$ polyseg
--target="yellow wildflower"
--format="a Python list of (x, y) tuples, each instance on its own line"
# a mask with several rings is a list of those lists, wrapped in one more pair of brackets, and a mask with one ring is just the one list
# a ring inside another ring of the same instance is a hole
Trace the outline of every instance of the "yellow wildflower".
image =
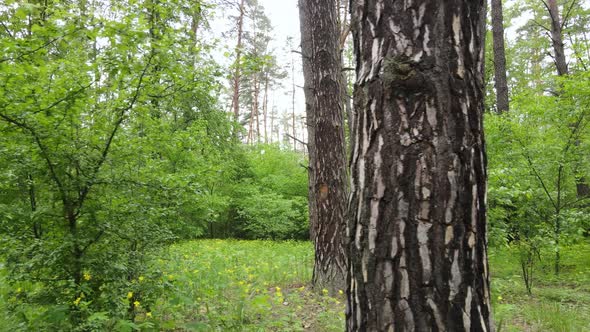
[(18, 293), (22, 292), (22, 288), (20, 287), (18, 288), (17, 288), (16, 292)]
[(500, 301), (503, 299), (502, 296), (498, 296), (497, 299)]
[(146, 315), (147, 318), (152, 318), (153, 316), (151, 312), (147, 312)]
[(325, 296), (326, 295), (328, 294), (328, 290), (324, 288), (323, 290), (322, 288), (322, 292)]
[(135, 307), (139, 307), (140, 306), (140, 302), (136, 300), (133, 304), (134, 304)]
[(145, 278), (143, 276), (139, 276), (138, 279), (141, 283)]
[(80, 297), (78, 297), (74, 302), (73, 300), (74, 305), (78, 306), (82, 298)]
[(279, 292), (281, 291), (281, 288), (277, 286), (276, 288), (275, 286), (276, 291)]
[(339, 290), (338, 292), (341, 296), (342, 295), (344, 294), (343, 290)]
[(92, 277), (87, 271), (83, 276), (84, 280), (88, 281), (92, 279)]
[(130, 299), (133, 297), (133, 292), (128, 292), (127, 294), (127, 298)]

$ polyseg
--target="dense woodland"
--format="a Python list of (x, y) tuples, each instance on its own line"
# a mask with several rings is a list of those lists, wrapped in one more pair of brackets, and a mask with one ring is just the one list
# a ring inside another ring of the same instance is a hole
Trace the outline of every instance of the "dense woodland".
[[(0, 331), (89, 331), (344, 330), (447, 331), (477, 330), (577, 331), (590, 330), (590, 126), (590, 3), (580, 0), (531, 0), (451, 1), (455, 6), (434, 1), (379, 2), (299, 0), (301, 35), (278, 39), (273, 33), (273, 19), (260, 0), (2, 0), (0, 10)], [(452, 283), (442, 291), (468, 298), (449, 305), (448, 296), (427, 298), (420, 289)], [(568, 323), (553, 322), (531, 313), (535, 306)], [(430, 62), (442, 59), (450, 63), (448, 73)], [(449, 18), (434, 24), (434, 7)], [(439, 136), (450, 144), (438, 151)], [(466, 281), (453, 284), (456, 270)], [(443, 248), (455, 248), (455, 260)], [(403, 281), (424, 278), (423, 285)], [(470, 23), (458, 28), (459, 16)], [(220, 19), (227, 30), (215, 31)], [(439, 229), (437, 218), (449, 221)], [(450, 186), (437, 186), (440, 177)], [(439, 107), (447, 97), (449, 108)]]

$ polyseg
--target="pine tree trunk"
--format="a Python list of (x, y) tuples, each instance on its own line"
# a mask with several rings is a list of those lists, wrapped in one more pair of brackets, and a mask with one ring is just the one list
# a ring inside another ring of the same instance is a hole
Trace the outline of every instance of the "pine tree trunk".
[(268, 88), (269, 82), (268, 73), (266, 73), (265, 78), (265, 85), (263, 101), (263, 115), (264, 135), (264, 140), (265, 144), (268, 144), (267, 123), (268, 103)]
[[(547, 0), (547, 7), (551, 21), (551, 37), (554, 54), (554, 61), (558, 75), (561, 76), (568, 75), (569, 71), (565, 55), (565, 50), (563, 41), (562, 22), (559, 11), (559, 8), (556, 0)], [(590, 196), (590, 188), (584, 176), (576, 178), (576, 185), (577, 197), (580, 199)], [(575, 146), (579, 146), (580, 142), (575, 142)]]
[(300, 0), (299, 5), (302, 41), (302, 55), (305, 86), (306, 111), (308, 134), (309, 169), (309, 200), (311, 236), (315, 246), (315, 260), (313, 278), (313, 284), (316, 289), (327, 289), (333, 292), (345, 289), (346, 258), (343, 240), (345, 224), (346, 202), (346, 166), (341, 86), (341, 62), (338, 41), (339, 34), (337, 28), (337, 12), (335, 0)]
[(259, 93), (260, 85), (258, 79), (258, 73), (256, 73), (254, 77), (254, 99), (253, 103), (255, 120), (256, 128), (256, 142), (260, 144), (260, 128), (259, 109), (259, 103), (258, 105)]
[(502, 0), (491, 0), (492, 16), (493, 43), (494, 59), (494, 68), (497, 110), (500, 113), (509, 111), (509, 94), (506, 73), (506, 62), (505, 49), (504, 30), (503, 15)]
[(292, 97), (291, 104), (292, 102), (291, 113), (292, 130), (293, 148), (295, 152), (297, 149), (297, 145), (295, 117), (295, 92), (296, 94), (295, 85), (295, 66), (293, 58), (292, 57), (291, 68), (292, 87), (291, 96)]
[(484, 0), (462, 1), (415, 0), (407, 1), (355, 0), (351, 6), (355, 52), (357, 58), (351, 162), (352, 191), (347, 232), (349, 243), (349, 287), (347, 291), (347, 331), (492, 331), (486, 232), (486, 161), (482, 123), (484, 91), (483, 78), (485, 23), (485, 4)]
[(241, 0), (239, 9), (240, 13), (238, 19), (238, 38), (236, 47), (235, 51), (236, 53), (236, 57), (234, 73), (233, 82), (233, 87), (232, 106), (234, 114), (234, 119), (237, 121), (239, 117), (239, 104), (240, 82), (241, 70), (240, 72), (241, 52), (242, 45), (243, 25), (245, 11), (244, 8), (244, 0)]
[(559, 12), (559, 8), (556, 0), (547, 0), (547, 4), (551, 22), (551, 38), (554, 51), (554, 60), (559, 77), (560, 76), (568, 74), (568, 69), (565, 54), (562, 32), (561, 21)]

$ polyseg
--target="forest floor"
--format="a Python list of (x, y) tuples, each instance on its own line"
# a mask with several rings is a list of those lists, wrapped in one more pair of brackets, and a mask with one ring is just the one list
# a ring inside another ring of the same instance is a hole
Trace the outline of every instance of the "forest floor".
[(590, 331), (590, 244), (567, 246), (561, 249), (561, 270), (558, 276), (554, 272), (554, 252), (550, 250), (541, 253), (541, 260), (537, 262), (534, 271), (532, 293), (529, 295), (524, 285), (518, 251), (502, 248), (490, 248), (490, 264), (494, 313), (495, 320), (498, 332), (525, 331), (548, 331), (573, 332)]
[[(325, 291), (314, 292), (309, 289), (313, 262), (313, 247), (307, 242), (238, 241), (232, 240), (199, 240), (172, 245), (154, 260), (155, 274), (139, 278), (138, 282), (152, 280), (163, 285), (167, 291), (149, 308), (138, 306), (136, 320), (138, 324), (149, 322), (151, 331), (344, 331), (344, 297), (341, 293), (329, 294)], [(497, 331), (565, 331), (569, 332), (590, 331), (590, 244), (572, 246), (562, 249), (562, 271), (558, 277), (553, 273), (550, 252), (546, 253), (536, 267), (532, 295), (528, 294), (522, 280), (518, 254), (507, 248), (491, 248), (490, 253), (490, 267), (492, 274), (492, 301)], [(7, 286), (0, 272), (0, 293), (4, 292)], [(0, 309), (5, 309), (2, 302)]]

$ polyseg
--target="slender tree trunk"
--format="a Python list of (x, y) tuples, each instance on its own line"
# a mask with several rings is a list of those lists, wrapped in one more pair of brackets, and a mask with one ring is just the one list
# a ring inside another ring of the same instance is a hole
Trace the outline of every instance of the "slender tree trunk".
[(563, 40), (561, 20), (559, 12), (559, 8), (556, 0), (547, 0), (548, 11), (549, 11), (551, 22), (551, 36), (552, 44), (554, 52), (554, 60), (559, 77), (560, 76), (568, 74), (568, 68), (566, 60)]
[(240, 82), (241, 70), (240, 72), (241, 52), (242, 46), (243, 24), (245, 11), (244, 8), (244, 0), (241, 0), (239, 10), (240, 11), (238, 19), (238, 38), (236, 47), (235, 51), (236, 53), (235, 70), (234, 68), (232, 106), (234, 114), (234, 119), (237, 121), (239, 117), (239, 104)]
[[(270, 128), (270, 142), (272, 145), (273, 141), (273, 138), (275, 129), (274, 124), (275, 117), (274, 104), (274, 100), (271, 108), (271, 112), (270, 117), (271, 121)], [(278, 132), (278, 130), (276, 131)], [(278, 137), (278, 133), (277, 134)]]
[(40, 223), (34, 215), (37, 210), (37, 206), (36, 191), (35, 187), (34, 180), (31, 174), (28, 174), (28, 183), (29, 199), (31, 210), (33, 217), (33, 234), (36, 239), (40, 239), (42, 234), (42, 229)]
[(296, 91), (295, 80), (295, 70), (293, 57), (292, 55), (291, 64), (291, 68), (292, 74), (291, 72), (292, 82), (292, 89), (291, 93), (292, 99), (291, 101), (292, 105), (291, 109), (292, 113), (291, 116), (292, 128), (293, 144), (293, 148), (296, 152), (297, 142), (296, 134), (295, 113), (295, 95)]
[(313, 278), (314, 288), (335, 291), (345, 288), (346, 259), (343, 239), (345, 224), (346, 202), (346, 166), (341, 86), (341, 63), (337, 23), (337, 9), (335, 0), (299, 0), (303, 70), (305, 81), (304, 86), (308, 135), (309, 168), (309, 200), (311, 236), (315, 246), (315, 260)]
[(504, 37), (504, 30), (503, 15), (502, 0), (491, 0), (492, 16), (493, 43), (494, 59), (494, 68), (497, 110), (500, 113), (509, 111), (509, 92), (507, 83), (506, 70), (505, 42)]
[[(253, 143), (254, 137), (253, 131), (254, 129), (255, 109), (255, 102), (253, 101), (251, 105), (250, 113), (249, 126), (247, 140), (247, 144), (249, 144)], [(255, 90), (253, 90), (252, 93), (252, 98), (254, 101)]]
[(349, 287), (347, 291), (347, 331), (492, 331), (486, 232), (486, 163), (482, 122), (484, 93), (483, 78), (485, 23), (485, 4), (484, 0), (462, 1), (417, 0), (405, 1), (355, 0), (351, 8), (357, 72), (351, 165), (352, 187), (347, 233), (349, 241)]
[(268, 73), (266, 73), (265, 78), (265, 84), (263, 102), (263, 116), (264, 136), (264, 140), (265, 144), (268, 144), (267, 126), (267, 122), (268, 102), (268, 90), (269, 80)]
[[(568, 75), (569, 71), (566, 59), (564, 46), (562, 29), (563, 23), (560, 14), (558, 5), (556, 0), (547, 0), (546, 4), (551, 20), (551, 37), (554, 54), (554, 61), (558, 75), (561, 76)], [(576, 178), (576, 183), (577, 197), (580, 198), (588, 197), (590, 194), (590, 188), (584, 176)], [(575, 145), (579, 146), (580, 142), (576, 140)], [(558, 263), (556, 263), (556, 272), (557, 274), (557, 269)], [(556, 262), (558, 261), (557, 255), (556, 251)]]
[(256, 118), (256, 143), (260, 143), (260, 129), (259, 108), (259, 102), (258, 104), (259, 96), (260, 84), (258, 78), (258, 73), (256, 73), (254, 79), (254, 102), (253, 100), (254, 106), (254, 114)]

